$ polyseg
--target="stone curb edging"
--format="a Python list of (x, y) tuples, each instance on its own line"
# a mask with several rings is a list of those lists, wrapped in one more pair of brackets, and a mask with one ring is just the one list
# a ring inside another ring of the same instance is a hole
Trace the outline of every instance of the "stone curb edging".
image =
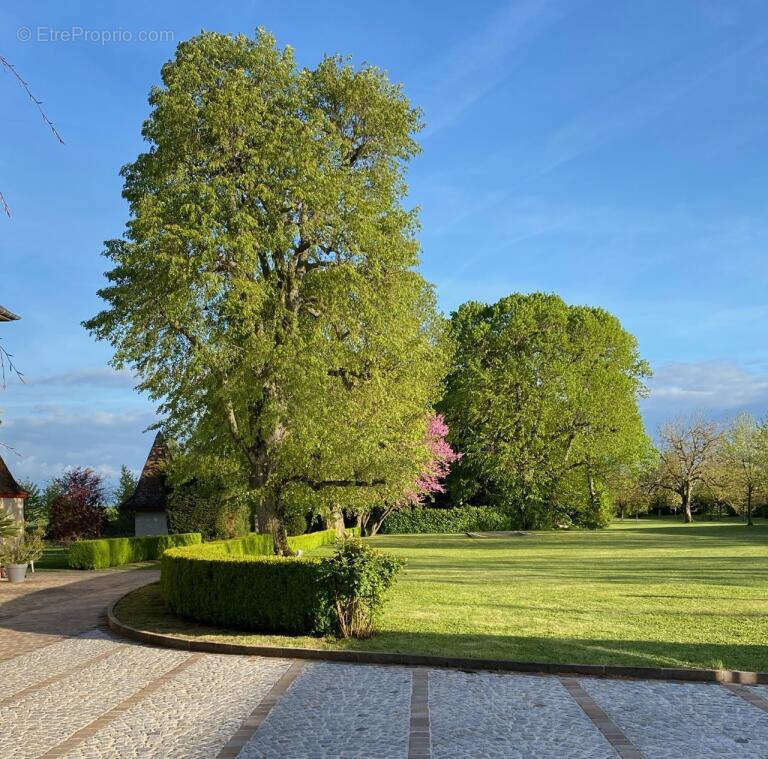
[(725, 683), (733, 683), (745, 685), (768, 684), (768, 672), (741, 671), (737, 670), (693, 668), (664, 668), (583, 664), (531, 662), (388, 652), (339, 650), (264, 646), (224, 643), (191, 639), (151, 632), (134, 628), (120, 621), (115, 614), (115, 608), (122, 597), (109, 606), (106, 613), (108, 627), (115, 633), (124, 637), (162, 647), (205, 653), (248, 655), (294, 659), (322, 660), (360, 664), (414, 666), (479, 671), (514, 672), (537, 674), (590, 676), (599, 677)]

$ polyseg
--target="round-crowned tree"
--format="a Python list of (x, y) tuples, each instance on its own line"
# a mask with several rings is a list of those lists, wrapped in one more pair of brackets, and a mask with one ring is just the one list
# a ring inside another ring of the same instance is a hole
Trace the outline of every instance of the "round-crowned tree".
[(490, 504), (506, 510), (521, 528), (546, 527), (565, 522), (597, 527), (606, 522), (610, 514), (606, 481), (609, 473), (646, 455), (648, 443), (636, 402), (645, 391), (643, 380), (651, 371), (639, 356), (635, 338), (621, 327), (619, 320), (601, 309), (567, 305), (557, 295), (536, 294), (507, 296), (492, 306), (469, 301), (452, 314), (451, 329), (457, 348), (440, 407), (450, 428), (449, 440), (464, 454), (454, 467), (454, 478), (464, 485), (463, 496), (471, 501), (473, 493), (467, 484), (479, 490)]
[(273, 532), (276, 553), (288, 553), (285, 523), (289, 505), (312, 499), (313, 503), (359, 505), (402, 495), (430, 458), (423, 431), (437, 394), (444, 363), (433, 291), (418, 273), (417, 213), (403, 206), (405, 165), (418, 149), (414, 136), (421, 126), (419, 112), (381, 70), (371, 66), (356, 68), (340, 57), (325, 57), (315, 69), (299, 68), (290, 49), (278, 49), (272, 36), (261, 30), (255, 38), (205, 33), (179, 45), (175, 58), (162, 68), (162, 84), (150, 93), (151, 113), (142, 131), (151, 148), (122, 170), (131, 216), (122, 238), (107, 242), (106, 255), (114, 265), (101, 295), (109, 306), (85, 324), (93, 334), (115, 345), (114, 365), (133, 367), (141, 378), (140, 388), (156, 399), (168, 433), (179, 441), (188, 455), (236, 462), (238, 484), (259, 498), (259, 525)]

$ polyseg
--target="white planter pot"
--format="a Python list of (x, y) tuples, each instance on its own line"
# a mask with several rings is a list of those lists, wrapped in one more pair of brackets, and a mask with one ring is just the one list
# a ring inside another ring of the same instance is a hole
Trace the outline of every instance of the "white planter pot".
[(15, 583), (23, 582), (25, 580), (27, 567), (28, 566), (25, 562), (24, 564), (9, 564), (5, 566), (6, 571), (10, 582)]

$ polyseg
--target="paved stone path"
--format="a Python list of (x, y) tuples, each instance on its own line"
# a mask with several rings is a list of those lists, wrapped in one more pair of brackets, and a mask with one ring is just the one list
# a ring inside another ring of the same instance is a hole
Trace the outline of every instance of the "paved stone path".
[(468, 672), (419, 668), (372, 666), (193, 653), (154, 648), (119, 639), (97, 625), (109, 600), (155, 577), (146, 571), (97, 573), (39, 573), (33, 582), (20, 587), (0, 583), (0, 758), (66, 757), (70, 759), (254, 759), (258, 758), (305, 759), (341, 758), (446, 759), (483, 757), (505, 759), (629, 759), (768, 758), (768, 685), (756, 687)]

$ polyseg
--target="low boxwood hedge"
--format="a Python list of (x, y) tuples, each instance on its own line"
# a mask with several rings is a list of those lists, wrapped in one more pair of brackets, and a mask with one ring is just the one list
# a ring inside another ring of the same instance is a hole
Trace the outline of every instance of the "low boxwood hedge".
[(380, 532), (388, 534), (458, 534), (467, 532), (498, 531), (512, 529), (510, 518), (492, 508), (464, 506), (450, 509), (443, 509), (420, 507), (405, 508), (394, 512), (384, 521)]
[(74, 541), (69, 548), (68, 563), (71, 568), (80, 569), (98, 569), (123, 565), (143, 561), (159, 559), (165, 550), (169, 548), (195, 545), (201, 543), (201, 533), (184, 533), (182, 534), (85, 540)]
[[(243, 630), (293, 634), (323, 634), (334, 630), (335, 611), (329, 605), (327, 592), (320, 581), (320, 559), (304, 557), (277, 557), (272, 554), (272, 540), (270, 535), (252, 534), (245, 537), (168, 550), (163, 554), (161, 562), (161, 588), (164, 599), (172, 612), (190, 619)], [(337, 534), (333, 529), (288, 538), (292, 550), (308, 551), (334, 541)]]

